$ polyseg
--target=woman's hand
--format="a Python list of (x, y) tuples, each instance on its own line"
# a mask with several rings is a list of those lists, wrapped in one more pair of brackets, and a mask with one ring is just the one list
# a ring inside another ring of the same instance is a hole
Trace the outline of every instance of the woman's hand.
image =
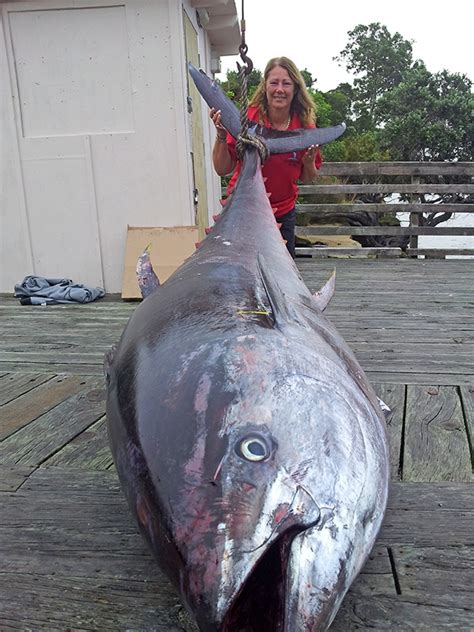
[(223, 142), (226, 140), (226, 135), (227, 133), (225, 128), (221, 122), (221, 111), (211, 108), (210, 113), (210, 117), (216, 127), (218, 139)]
[(315, 159), (317, 150), (318, 150), (318, 146), (317, 145), (313, 145), (309, 147), (305, 153), (302, 158), (303, 165), (309, 167), (314, 164)]
[(317, 170), (315, 164), (315, 160), (317, 152), (319, 148), (317, 145), (311, 145), (307, 150), (302, 157), (302, 167), (301, 180), (304, 184), (308, 184), (312, 182), (316, 179), (317, 175)]

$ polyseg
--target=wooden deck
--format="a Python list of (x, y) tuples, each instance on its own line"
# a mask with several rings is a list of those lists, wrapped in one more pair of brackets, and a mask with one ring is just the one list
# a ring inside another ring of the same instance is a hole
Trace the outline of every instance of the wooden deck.
[[(138, 534), (119, 489), (107, 443), (102, 362), (103, 354), (117, 339), (136, 304), (110, 299), (84, 306), (23, 307), (13, 298), (0, 298), (0, 630), (112, 630), (173, 632), (189, 629), (183, 609)], [(327, 312), (358, 357), (377, 390), (394, 412), (389, 428), (393, 482), (388, 512), (374, 553), (347, 596), (332, 629), (342, 632), (354, 630), (474, 630), (474, 497), (472, 489), (472, 444), (474, 433), (474, 260), (300, 260), (298, 264), (309, 287), (316, 290), (336, 266), (337, 270), (336, 294)]]

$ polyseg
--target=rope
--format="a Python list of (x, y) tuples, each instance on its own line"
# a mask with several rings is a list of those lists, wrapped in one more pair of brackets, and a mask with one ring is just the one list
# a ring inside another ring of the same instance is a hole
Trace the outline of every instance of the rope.
[(240, 133), (237, 138), (236, 149), (237, 156), (242, 162), (247, 146), (255, 147), (259, 153), (262, 165), (270, 154), (268, 148), (263, 140), (255, 136), (249, 136), (248, 132), (249, 128), (248, 109), (248, 77), (253, 69), (253, 61), (247, 56), (248, 48), (245, 42), (244, 0), (242, 0), (241, 41), (239, 48), (240, 54), (243, 64), (237, 63), (239, 74), (239, 94), (240, 116)]

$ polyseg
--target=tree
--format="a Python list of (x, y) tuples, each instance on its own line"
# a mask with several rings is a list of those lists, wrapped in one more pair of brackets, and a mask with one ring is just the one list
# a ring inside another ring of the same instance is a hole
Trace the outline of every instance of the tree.
[(316, 79), (313, 79), (312, 73), (305, 68), (305, 69), (301, 70), (300, 72), (303, 78), (305, 84), (307, 88), (312, 88), (313, 84), (316, 83)]
[(375, 124), (374, 113), (378, 99), (384, 94), (398, 85), (403, 79), (405, 72), (411, 68), (413, 62), (411, 42), (403, 38), (397, 31), (394, 36), (390, 34), (387, 28), (379, 23), (372, 23), (368, 25), (358, 25), (353, 30), (348, 32), (349, 42), (334, 60), (345, 65), (348, 71), (357, 75), (354, 81), (353, 93), (354, 113), (357, 117), (367, 117), (367, 130), (371, 124)]
[[(228, 97), (234, 101), (238, 100), (240, 88), (240, 84), (239, 73), (236, 71), (228, 70), (226, 74), (226, 80), (221, 83), (221, 87)], [(248, 96), (251, 98), (262, 79), (262, 72), (256, 69), (253, 69), (247, 78)]]
[(432, 75), (423, 65), (419, 65), (406, 73), (403, 81), (379, 99), (376, 109), (376, 118), (381, 122), (380, 137), (381, 146), (389, 149), (394, 160), (473, 160), (474, 124), (472, 118), (474, 100), (471, 93), (472, 83), (466, 75), (452, 74), (445, 70)]

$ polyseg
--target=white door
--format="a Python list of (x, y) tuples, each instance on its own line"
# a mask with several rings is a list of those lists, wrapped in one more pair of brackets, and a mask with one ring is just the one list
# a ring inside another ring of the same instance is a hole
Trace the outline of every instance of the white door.
[(188, 168), (176, 148), (186, 148), (184, 96), (177, 93), (180, 81), (168, 60), (177, 51), (170, 35), (170, 9), (175, 3), (170, 1), (126, 0), (120, 4), (105, 0), (39, 0), (1, 3), (5, 39), (1, 54), (1, 66), (10, 98), (2, 97), (2, 134), (6, 140), (2, 154), (9, 159), (2, 169), (5, 213), (2, 217), (2, 285), (10, 285), (27, 274), (68, 277), (79, 283), (104, 287), (109, 292), (120, 292), (127, 226), (170, 226), (194, 223)]

